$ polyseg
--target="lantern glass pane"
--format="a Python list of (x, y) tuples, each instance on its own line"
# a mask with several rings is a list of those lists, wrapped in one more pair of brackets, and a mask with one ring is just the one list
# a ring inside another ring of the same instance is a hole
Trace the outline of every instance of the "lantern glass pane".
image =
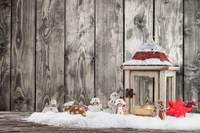
[(145, 77), (135, 76), (135, 94), (136, 92), (135, 99), (135, 104), (137, 105), (152, 104), (154, 103), (153, 99), (154, 95), (154, 78), (149, 77)]
[[(167, 77), (166, 84), (166, 101), (171, 100), (172, 100), (172, 77)], [(167, 107), (170, 105), (166, 104)]]

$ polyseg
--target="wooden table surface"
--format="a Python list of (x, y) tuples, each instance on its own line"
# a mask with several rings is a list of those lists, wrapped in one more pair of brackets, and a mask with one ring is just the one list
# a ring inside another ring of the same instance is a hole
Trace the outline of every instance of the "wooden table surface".
[(179, 131), (169, 130), (159, 130), (141, 129), (123, 128), (97, 128), (99, 129), (93, 128), (84, 128), (66, 127), (57, 127), (53, 126), (41, 125), (34, 123), (27, 122), (22, 119), (25, 118), (31, 115), (31, 113), (29, 112), (0, 112), (0, 133), (22, 132), (27, 133), (37, 133), (66, 133), (64, 132), (74, 133), (78, 132), (79, 133), (130, 133), (128, 132), (133, 133), (186, 133), (190, 132), (195, 133), (199, 133), (200, 131), (183, 131), (177, 130)]

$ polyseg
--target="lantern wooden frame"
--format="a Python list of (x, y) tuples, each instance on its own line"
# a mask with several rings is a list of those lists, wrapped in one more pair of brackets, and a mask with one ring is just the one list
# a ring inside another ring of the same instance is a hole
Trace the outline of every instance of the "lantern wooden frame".
[[(176, 100), (175, 95), (176, 97), (176, 71), (179, 70), (179, 67), (175, 66), (123, 66), (122, 64), (121, 69), (123, 69), (125, 72), (125, 89), (128, 88), (132, 88), (134, 93), (135, 91), (135, 85), (134, 80), (136, 76), (147, 77), (155, 78), (154, 79), (154, 102), (158, 100), (162, 100), (164, 104), (165, 108), (166, 106), (166, 96), (168, 92), (168, 95), (171, 95), (172, 101), (174, 101)], [(125, 100), (129, 108), (129, 113), (132, 113), (133, 108), (135, 105), (135, 97), (134, 94), (132, 98), (128, 97), (125, 98)], [(171, 91), (167, 92), (166, 92), (167, 88), (167, 78), (170, 77), (172, 78), (172, 87)], [(125, 91), (124, 92), (125, 94)]]

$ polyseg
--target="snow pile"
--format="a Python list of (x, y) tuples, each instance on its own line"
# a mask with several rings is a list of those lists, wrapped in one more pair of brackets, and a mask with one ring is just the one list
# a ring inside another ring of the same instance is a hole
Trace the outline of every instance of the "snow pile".
[(164, 61), (164, 62), (159, 59), (155, 58), (150, 58), (152, 59), (140, 60), (136, 60), (132, 59), (128, 61), (125, 61), (122, 65), (128, 66), (129, 65), (137, 65), (135, 66), (144, 65), (163, 65), (172, 66), (172, 64), (170, 62), (166, 61)]
[(108, 112), (104, 111), (98, 112), (93, 112), (87, 111), (87, 113), (86, 117), (84, 117), (80, 115), (71, 115), (65, 112), (53, 113), (54, 112), (42, 113), (34, 113), (29, 117), (25, 119), (26, 121), (31, 122), (42, 124), (52, 125), (57, 126), (79, 127), (96, 128), (112, 128), (110, 127), (119, 128), (136, 128), (159, 129), (163, 129), (184, 130), (200, 130), (200, 115), (198, 114), (187, 113), (185, 117), (176, 118), (174, 117), (168, 116), (167, 115), (165, 120), (161, 120), (157, 117), (146, 117), (131, 115), (122, 115), (112, 114)]

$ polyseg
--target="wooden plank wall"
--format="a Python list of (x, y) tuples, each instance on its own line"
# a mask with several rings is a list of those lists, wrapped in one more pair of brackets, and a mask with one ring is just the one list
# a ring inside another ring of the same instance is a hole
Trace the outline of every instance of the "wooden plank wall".
[(184, 51), (185, 49), (184, 56), (184, 84), (184, 98), (187, 99), (192, 99), (196, 101), (198, 100), (200, 103), (200, 63), (199, 65), (200, 57), (200, 44), (199, 46), (200, 38), (200, 1), (198, 0), (185, 0), (184, 3)]
[(12, 44), (11, 53), (12, 51), (11, 58), (11, 111), (34, 111), (35, 97), (35, 43), (35, 1), (25, 0), (12, 0), (12, 17), (11, 15), (12, 23)]
[(78, 103), (82, 104), (89, 103), (92, 97), (94, 97), (94, 23), (95, 19), (94, 14), (94, 3), (96, 3), (92, 0), (88, 0), (78, 1), (67, 0), (65, 10), (66, 8), (66, 18), (65, 16), (66, 24), (66, 31), (65, 38), (66, 36), (65, 57), (65, 87), (66, 85), (65, 94), (65, 99), (66, 103), (67, 101), (75, 99)]
[(10, 27), (11, 21), (11, 0), (2, 0), (4, 1), (0, 1), (0, 40), (0, 110), (10, 110), (10, 78), (11, 74), (10, 69), (11, 64), (10, 63), (10, 53), (11, 41), (10, 37), (11, 31), (11, 25)]
[(54, 98), (58, 103), (58, 109), (61, 110), (62, 105), (64, 101), (64, 14), (64, 0), (37, 0), (37, 27), (36, 34), (37, 38), (36, 49), (36, 110), (39, 111), (45, 107), (43, 106), (49, 105), (50, 101)]
[[(200, 6), (199, 0), (98, 0), (1, 0), (0, 3), (0, 110), (5, 111), (41, 111), (45, 106), (49, 106), (50, 101), (55, 98), (58, 102), (59, 110), (62, 110), (62, 104), (67, 101), (74, 100), (78, 103), (88, 105), (92, 97), (99, 97), (104, 107), (108, 106), (106, 102), (110, 99), (110, 95), (114, 90), (123, 95), (124, 74), (120, 67), (123, 61), (130, 59), (142, 43), (144, 43), (149, 35), (153, 36), (156, 43), (161, 46), (173, 63), (180, 66), (180, 71), (177, 72), (177, 93), (177, 98), (184, 98), (184, 100), (191, 100), (200, 101), (200, 95), (199, 91), (200, 87), (200, 74), (199, 55), (200, 49), (199, 42)], [(152, 79), (146, 78), (137, 78), (138, 85), (143, 86), (145, 90), (153, 88)]]
[(148, 32), (150, 29), (152, 37), (153, 35), (153, 0), (134, 0), (136, 1), (130, 0), (125, 0), (125, 22), (125, 51), (124, 49), (125, 55), (125, 60), (129, 60), (138, 49), (140, 45), (146, 42), (147, 38), (149, 33)]
[(123, 80), (123, 73), (121, 69), (120, 70), (120, 66), (123, 62), (123, 1), (121, 0), (110, 0), (112, 1), (104, 0), (97, 0), (96, 3), (96, 28), (95, 47), (96, 45), (95, 52), (95, 82), (96, 96), (100, 98), (102, 100), (102, 104), (105, 106), (110, 99), (110, 94), (115, 91), (119, 93), (120, 94), (124, 92), (122, 92), (123, 86), (122, 84)]

